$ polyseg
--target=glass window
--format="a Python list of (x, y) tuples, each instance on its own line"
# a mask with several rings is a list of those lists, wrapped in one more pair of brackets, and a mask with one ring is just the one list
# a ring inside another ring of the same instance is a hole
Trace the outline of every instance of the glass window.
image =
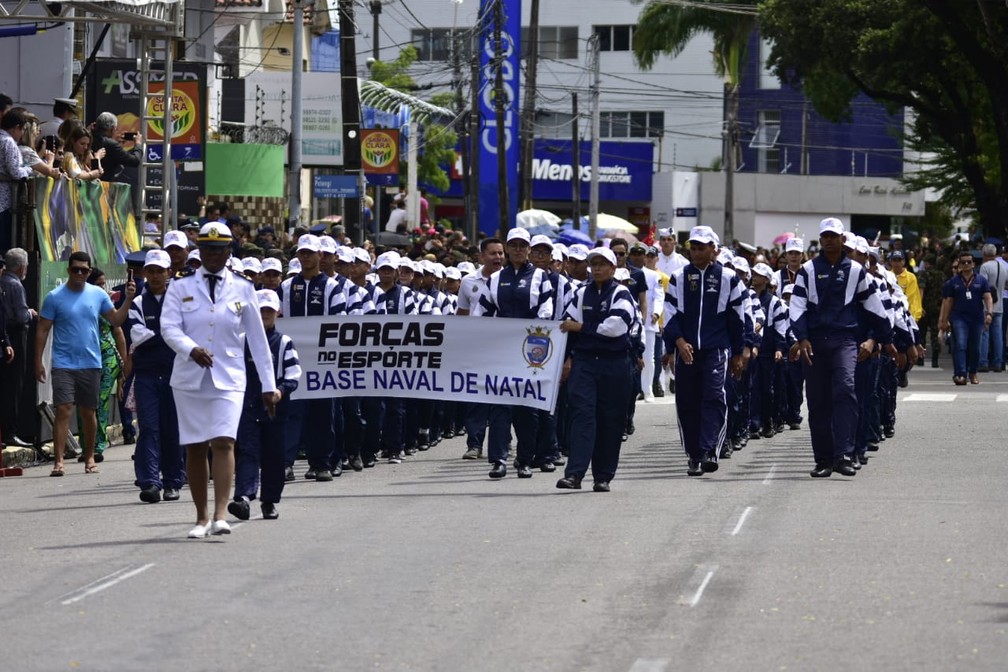
[(629, 115), (629, 137), (647, 137), (648, 133), (648, 112), (631, 112)]
[(599, 47), (600, 51), (605, 52), (612, 50), (612, 35), (611, 26), (594, 26), (594, 34), (598, 36), (599, 40)]
[(627, 25), (622, 25), (618, 26), (613, 26), (612, 51), (629, 51), (631, 43), (631, 26)]
[(577, 59), (579, 50), (578, 37), (578, 26), (565, 26), (558, 28), (559, 58), (564, 59)]
[(757, 127), (749, 146), (758, 150), (757, 158), (758, 164), (757, 168), (759, 172), (772, 173), (780, 172), (780, 149), (777, 143), (781, 128), (781, 118), (779, 110), (762, 110), (757, 113)]
[(647, 114), (649, 118), (648, 127), (648, 137), (660, 137), (664, 135), (664, 112), (651, 112)]
[(609, 137), (618, 138), (624, 138), (629, 137), (629, 112), (613, 112), (611, 118), (611, 131)]

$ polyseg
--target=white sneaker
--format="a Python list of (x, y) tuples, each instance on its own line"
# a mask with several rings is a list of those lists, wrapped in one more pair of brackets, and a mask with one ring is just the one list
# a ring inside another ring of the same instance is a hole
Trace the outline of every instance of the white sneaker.
[(201, 539), (205, 538), (208, 534), (210, 530), (211, 525), (203, 525), (197, 524), (188, 532), (187, 538), (192, 539)]
[(225, 520), (214, 520), (209, 531), (211, 535), (223, 535), (232, 533), (230, 526)]
[(643, 401), (647, 403), (653, 403), (655, 400), (655, 396), (652, 394), (645, 394), (644, 397)]

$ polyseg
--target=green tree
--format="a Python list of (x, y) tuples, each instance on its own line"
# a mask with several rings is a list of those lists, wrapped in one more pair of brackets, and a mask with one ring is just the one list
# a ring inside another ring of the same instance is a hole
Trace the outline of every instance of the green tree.
[[(435, 122), (420, 125), (420, 143), (417, 164), (417, 175), (418, 183), (431, 185), (440, 191), (446, 191), (450, 186), (450, 178), (442, 166), (451, 166), (455, 160), (456, 133), (450, 128)], [(396, 59), (388, 62), (374, 61), (371, 67), (371, 79), (388, 87), (414, 96), (419, 88), (408, 70), (417, 59), (417, 51), (411, 44), (402, 49)], [(431, 101), (436, 105), (449, 107), (453, 94), (439, 94)], [(404, 184), (408, 177), (408, 166), (404, 156), (400, 159), (400, 181)]]
[[(745, 60), (748, 40), (756, 26), (755, 10), (759, 0), (698, 0), (688, 5), (671, 4), (668, 0), (647, 0), (635, 26), (633, 49), (636, 62), (644, 70), (650, 70), (660, 55), (675, 57), (681, 53), (691, 39), (700, 34), (710, 34), (715, 42), (713, 52), (715, 71), (723, 79), (726, 104), (724, 121), (725, 137), (722, 165), (727, 166), (726, 177), (725, 239), (733, 239), (731, 181), (738, 144), (738, 114), (742, 67)], [(739, 10), (739, 6), (751, 6), (751, 11)], [(639, 4), (646, 0), (633, 0)]]
[(933, 179), (932, 185), (951, 189), (950, 201), (963, 201), (960, 179), (968, 185), (983, 231), (988, 235), (1004, 237), (1008, 218), (1008, 8), (1003, 3), (931, 0), (764, 0), (759, 10), (762, 34), (775, 42), (769, 61), (781, 79), (802, 87), (819, 112), (830, 119), (849, 117), (851, 99), (861, 91), (895, 111), (904, 106), (916, 114), (911, 128), (915, 145), (936, 150), (936, 163), (915, 179)]

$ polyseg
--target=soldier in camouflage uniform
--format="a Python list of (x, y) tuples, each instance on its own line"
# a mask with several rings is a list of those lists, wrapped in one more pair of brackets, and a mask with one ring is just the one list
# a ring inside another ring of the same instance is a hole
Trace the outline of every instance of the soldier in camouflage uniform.
[(922, 340), (925, 346), (930, 348), (932, 368), (937, 368), (941, 346), (938, 339), (938, 321), (942, 300), (941, 290), (947, 275), (939, 269), (936, 255), (932, 253), (925, 256), (925, 269), (918, 274), (918, 280), (922, 296), (923, 315), (920, 321)]

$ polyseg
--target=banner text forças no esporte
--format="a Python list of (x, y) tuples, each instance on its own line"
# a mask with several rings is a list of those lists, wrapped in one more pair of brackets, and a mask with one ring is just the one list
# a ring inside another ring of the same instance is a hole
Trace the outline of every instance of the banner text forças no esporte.
[(473, 319), (454, 316), (415, 316), (375, 315), (289, 318), (278, 320), (277, 329), (293, 339), (304, 374), (292, 399), (324, 398), (350, 396), (421, 398), (528, 406), (552, 411), (555, 406), (567, 337), (559, 329), (559, 322), (500, 318)]

